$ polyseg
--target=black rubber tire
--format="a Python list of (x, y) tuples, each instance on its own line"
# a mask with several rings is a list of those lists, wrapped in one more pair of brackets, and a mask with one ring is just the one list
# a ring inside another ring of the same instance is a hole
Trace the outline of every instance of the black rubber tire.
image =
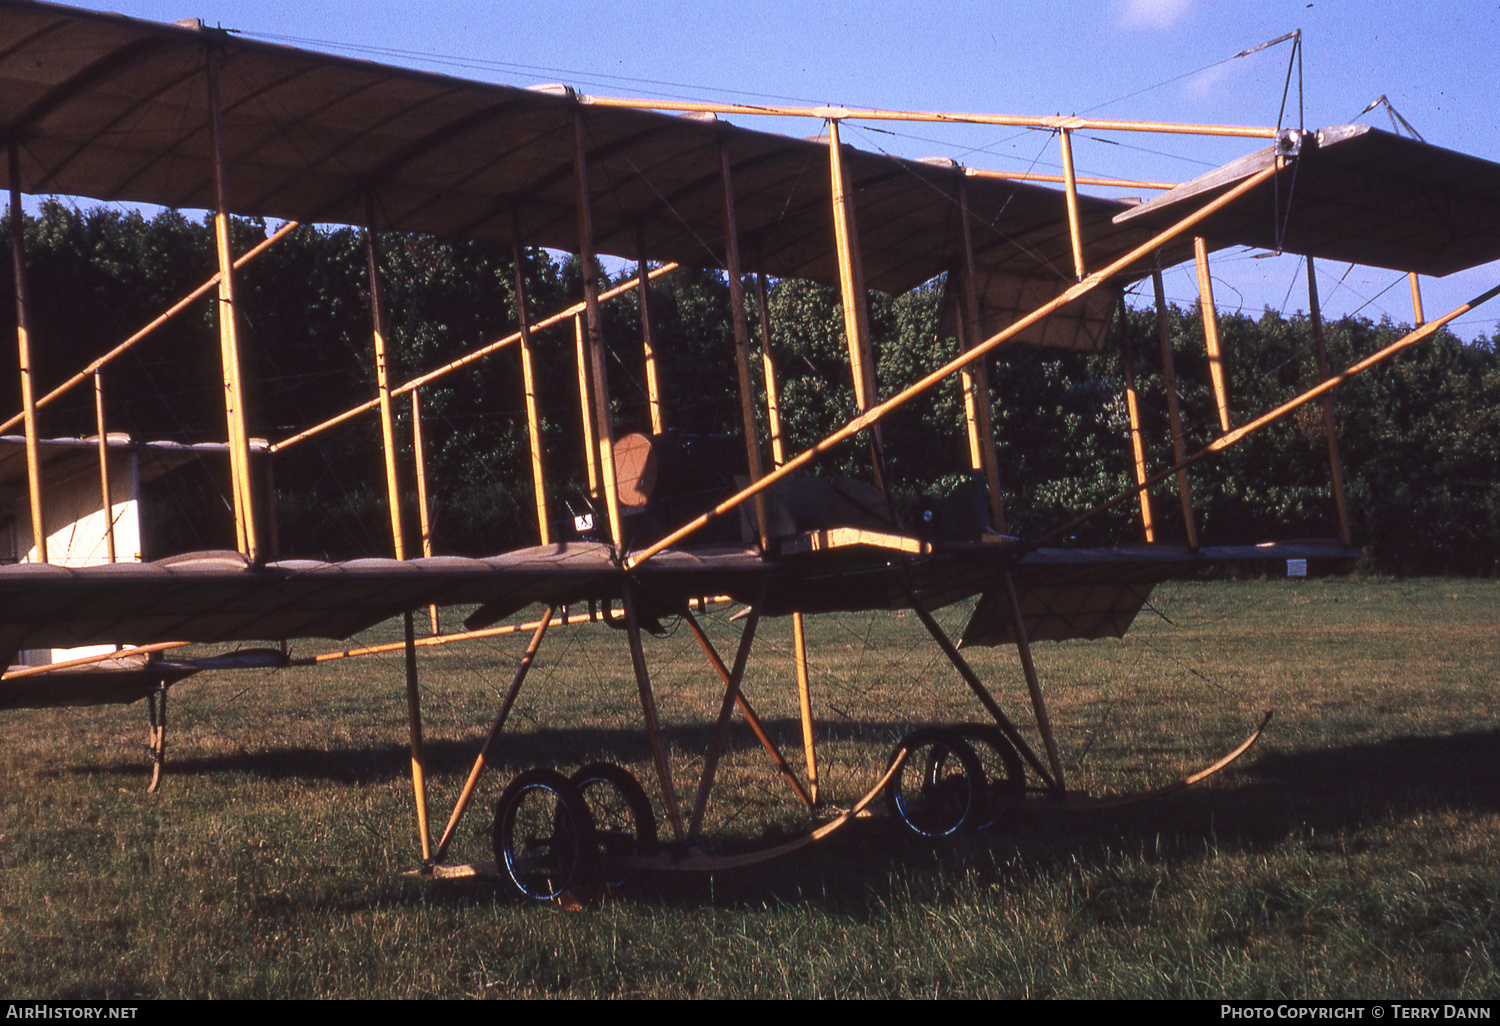
[(973, 828), (981, 830), (1004, 825), (1013, 815), (1016, 807), (1025, 797), (1025, 781), (1024, 764), (1014, 745), (998, 727), (991, 725), (964, 725), (953, 728), (964, 740), (974, 747), (984, 772), (986, 784), (986, 802)]
[(589, 810), (595, 830), (601, 870), (607, 872), (611, 882), (620, 883), (624, 875), (609, 868), (610, 859), (625, 856), (654, 854), (657, 848), (657, 824), (650, 800), (637, 779), (621, 766), (601, 762), (586, 765), (571, 775), (570, 781), (578, 790)]
[(498, 870), (522, 897), (535, 900), (551, 900), (588, 879), (592, 873), (598, 848), (589, 808), (575, 785), (555, 770), (539, 768), (523, 772), (509, 784), (498, 803), (493, 831), (493, 846)]
[(958, 731), (948, 728), (922, 728), (907, 735), (892, 754), (891, 762), (902, 748), (908, 750), (906, 761), (887, 786), (886, 797), (891, 812), (917, 835), (932, 840), (947, 837), (972, 827), (984, 814), (985, 781), (980, 759)]

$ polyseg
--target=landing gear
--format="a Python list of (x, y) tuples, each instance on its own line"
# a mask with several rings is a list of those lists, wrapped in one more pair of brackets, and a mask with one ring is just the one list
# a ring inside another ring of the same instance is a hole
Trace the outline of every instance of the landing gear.
[(634, 776), (620, 766), (603, 762), (586, 765), (573, 774), (570, 781), (578, 790), (590, 813), (598, 842), (599, 868), (606, 882), (621, 883), (625, 874), (616, 864), (620, 858), (654, 854), (657, 846), (657, 824), (648, 796)]
[(887, 787), (886, 795), (891, 812), (920, 836), (931, 839), (947, 837), (975, 826), (982, 815), (985, 802), (985, 777), (980, 761), (973, 748), (957, 730), (946, 728), (924, 728), (907, 735), (892, 756), (892, 762), (903, 748), (907, 752), (905, 761)]
[(577, 786), (554, 770), (539, 768), (521, 773), (504, 791), (497, 808), (493, 837), (494, 852), (498, 869), (523, 897), (536, 900), (551, 900), (588, 879), (595, 865), (598, 843), (590, 810)]
[(148, 752), (152, 767), (151, 779), (147, 789), (148, 794), (156, 792), (159, 786), (164, 765), (166, 741), (167, 711), (167, 686), (163, 682), (147, 694), (149, 723)]
[(1018, 807), (1025, 797), (1025, 780), (1023, 763), (1015, 747), (999, 728), (991, 725), (963, 725), (952, 729), (975, 751), (984, 775), (984, 801), (972, 828), (981, 830), (1007, 823), (1015, 814)]

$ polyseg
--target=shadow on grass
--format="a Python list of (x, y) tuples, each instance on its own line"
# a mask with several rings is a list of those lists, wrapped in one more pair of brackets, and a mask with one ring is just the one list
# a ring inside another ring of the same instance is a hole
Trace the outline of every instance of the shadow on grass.
[[(889, 901), (895, 889), (939, 897), (961, 881), (1007, 887), (1065, 866), (1102, 866), (1124, 854), (1159, 864), (1185, 863), (1210, 853), (1262, 852), (1293, 836), (1350, 834), (1395, 818), (1446, 812), (1489, 813), (1500, 811), (1500, 730), (1435, 737), (1409, 737), (1312, 751), (1251, 755), (1210, 784), (1137, 805), (1091, 813), (1030, 810), (1003, 827), (935, 846), (916, 839), (884, 815), (855, 821), (825, 841), (773, 862), (710, 874), (662, 872), (641, 874), (626, 890), (630, 901), (666, 907), (757, 907), (772, 903), (804, 904), (859, 917)], [(410, 753), (394, 744), (373, 748), (276, 748), (240, 755), (171, 761), (168, 771), (175, 776), (243, 773), (263, 778), (312, 778), (353, 785), (386, 782), (406, 776)], [(605, 756), (637, 764), (651, 757), (645, 739), (636, 732), (600, 731), (527, 732), (506, 738), (497, 771), (503, 777), (537, 764), (570, 765)], [(467, 904), (510, 901), (504, 889), (487, 882), (430, 884), (392, 879), (362, 892), (359, 903)], [(463, 774), (472, 759), (477, 740), (433, 742), (427, 749), (430, 774)], [(790, 818), (765, 829), (751, 845), (771, 846), (798, 835)], [(673, 746), (701, 746), (704, 730), (688, 728), (665, 732)], [(893, 724), (863, 724), (859, 734), (872, 738), (900, 733)], [(103, 771), (137, 777), (141, 770), (119, 765)], [(733, 747), (753, 748), (754, 738), (735, 738)], [(790, 732), (796, 725), (782, 721), (772, 729)]]
[[(351, 784), (368, 784), (406, 778), (410, 772), (410, 749), (406, 744), (278, 747), (214, 756), (178, 756), (169, 733), (166, 774), (180, 777), (219, 774), (243, 774), (270, 780), (289, 778)], [(644, 729), (530, 729), (522, 733), (502, 733), (489, 759), (489, 769), (506, 777), (536, 766), (570, 767), (601, 760), (629, 765), (649, 763), (653, 756)], [(461, 740), (425, 740), (423, 749), (428, 776), (467, 773), (477, 753), (483, 735), (477, 734)], [(911, 726), (893, 723), (863, 723), (819, 728), (824, 739), (860, 738), (892, 746)], [(689, 752), (704, 752), (712, 730), (711, 724), (662, 728), (668, 748)], [(146, 775), (138, 761), (107, 766), (77, 766), (72, 773), (114, 773), (129, 777)], [(725, 751), (734, 752), (759, 748), (754, 737), (741, 723), (732, 733)], [(764, 721), (769, 734), (778, 737), (800, 737), (800, 722), (784, 719)]]
[(642, 900), (688, 905), (763, 905), (769, 902), (809, 903), (850, 915), (885, 903), (895, 886), (937, 897), (958, 881), (1005, 887), (1064, 867), (1106, 866), (1123, 854), (1158, 864), (1184, 863), (1214, 852), (1230, 854), (1265, 851), (1293, 836), (1344, 837), (1395, 818), (1447, 812), (1480, 813), (1500, 811), (1500, 730), (1423, 738), (1404, 738), (1306, 753), (1270, 753), (1215, 784), (1130, 806), (1093, 813), (1033, 811), (995, 829), (936, 846), (920, 842), (887, 818), (856, 822), (826, 841), (780, 862), (693, 879), (687, 874), (658, 874), (640, 887)]

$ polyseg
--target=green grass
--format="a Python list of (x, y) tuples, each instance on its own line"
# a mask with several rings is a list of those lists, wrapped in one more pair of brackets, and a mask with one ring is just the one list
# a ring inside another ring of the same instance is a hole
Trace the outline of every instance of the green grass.
[[(2, 714), (0, 732), (0, 997), (496, 996), (1493, 997), (1500, 989), (1500, 701), (1500, 584), (1468, 580), (1175, 583), (1161, 588), (1126, 640), (1039, 645), (1036, 654), (1071, 786), (1115, 794), (1149, 788), (1213, 760), (1275, 708), (1268, 733), (1238, 765), (1196, 788), (1155, 802), (1087, 815), (1032, 813), (1013, 825), (936, 848), (911, 840), (884, 816), (857, 821), (822, 845), (776, 863), (710, 875), (654, 874), (632, 883), (616, 900), (578, 912), (516, 902), (490, 882), (427, 882), (404, 874), (417, 863), (400, 654), (301, 670), (208, 674), (173, 689), (166, 782), (148, 796), (143, 707)], [(810, 618), (825, 797), (845, 805), (870, 787), (900, 734), (922, 723), (979, 719), (979, 708), (911, 616)], [(604, 756), (632, 768), (661, 807), (622, 634), (594, 624), (550, 634), (452, 857), (487, 859), (490, 812), (507, 778), (535, 764), (569, 769)], [(520, 637), (435, 650), (421, 661), (434, 816), (439, 830), (525, 643)], [(708, 836), (722, 849), (753, 848), (805, 830), (811, 822), (738, 721), (709, 814)], [(677, 784), (690, 798), (721, 691), (685, 629), (646, 645)], [(802, 766), (788, 623), (764, 622), (745, 689), (794, 766)], [(1030, 721), (1014, 651), (968, 653), (1015, 718)], [(741, 626), (716, 617), (710, 631), (727, 662)], [(964, 610), (941, 616), (956, 632)]]

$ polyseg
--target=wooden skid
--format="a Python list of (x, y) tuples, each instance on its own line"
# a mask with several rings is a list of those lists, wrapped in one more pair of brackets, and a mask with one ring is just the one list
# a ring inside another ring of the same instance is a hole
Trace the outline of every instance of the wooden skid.
[[(616, 861), (617, 867), (633, 870), (709, 872), (753, 865), (791, 854), (826, 838), (860, 815), (886, 787), (905, 762), (905, 750), (899, 752), (880, 779), (855, 805), (831, 821), (794, 840), (759, 851), (727, 856), (711, 856), (695, 850), (681, 856), (670, 854), (623, 857)], [(412, 873), (431, 876), (435, 879), (468, 879), (499, 874), (495, 861), (473, 863), (425, 867)]]
[[(862, 814), (887, 786), (905, 762), (907, 752), (902, 748), (875, 785), (850, 808), (834, 819), (796, 839), (762, 850), (726, 856), (714, 856), (695, 849), (684, 855), (669, 853), (645, 856), (621, 857), (612, 863), (616, 868), (639, 871), (711, 872), (751, 866), (792, 854), (825, 839)], [(1033, 799), (1016, 803), (1016, 808), (1031, 811), (1088, 813), (1129, 806), (1178, 792), (1203, 781), (1227, 768), (1254, 745), (1271, 719), (1273, 713), (1268, 710), (1259, 726), (1242, 742), (1215, 762), (1175, 782), (1153, 790), (1133, 794), (1095, 798), (1081, 792), (1071, 792), (1061, 796), (1049, 791), (1044, 799)], [(495, 861), (425, 867), (412, 873), (447, 880), (498, 876), (498, 869)]]
[(1268, 710), (1257, 728), (1236, 747), (1211, 764), (1179, 780), (1149, 791), (1103, 797), (1092, 797), (1082, 792), (1070, 792), (1063, 796), (1049, 796), (1048, 800), (1026, 803), (1027, 811), (1070, 812), (1093, 812), (1129, 806), (1173, 794), (1203, 781), (1225, 769), (1251, 748), (1259, 738), (1272, 717), (1273, 712)]

